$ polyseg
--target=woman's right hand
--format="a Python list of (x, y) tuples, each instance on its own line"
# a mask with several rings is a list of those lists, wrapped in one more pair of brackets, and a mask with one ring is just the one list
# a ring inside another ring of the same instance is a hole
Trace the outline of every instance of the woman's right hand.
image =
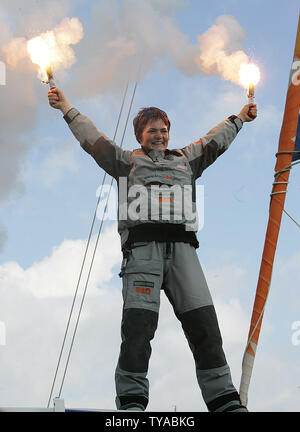
[(71, 108), (71, 107), (66, 98), (64, 94), (61, 90), (57, 88), (54, 88), (49, 90), (48, 94), (48, 98), (50, 106), (56, 109), (58, 109), (62, 111), (63, 115), (65, 115)]

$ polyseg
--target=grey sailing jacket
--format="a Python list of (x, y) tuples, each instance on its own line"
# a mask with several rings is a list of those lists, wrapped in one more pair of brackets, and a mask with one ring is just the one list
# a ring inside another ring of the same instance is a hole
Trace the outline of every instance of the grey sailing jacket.
[(82, 114), (77, 109), (73, 108), (66, 113), (64, 117), (74, 135), (84, 150), (92, 156), (100, 167), (117, 180), (118, 188), (118, 230), (121, 237), (121, 242), (123, 246), (128, 238), (130, 228), (143, 223), (168, 223), (184, 225), (186, 230), (196, 232), (198, 228), (198, 222), (196, 205), (195, 182), (206, 168), (210, 165), (227, 149), (242, 127), (242, 122), (237, 116), (231, 116), (217, 125), (204, 136), (198, 140), (180, 149), (167, 149), (163, 151), (153, 150), (147, 152), (141, 147), (133, 151), (123, 150), (97, 129), (91, 120)]

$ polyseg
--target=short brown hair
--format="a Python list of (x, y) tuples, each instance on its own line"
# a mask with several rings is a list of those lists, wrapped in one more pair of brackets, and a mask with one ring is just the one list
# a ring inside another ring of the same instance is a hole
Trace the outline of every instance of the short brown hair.
[(133, 119), (133, 123), (135, 135), (137, 140), (140, 144), (143, 131), (147, 124), (149, 120), (155, 120), (160, 119), (164, 122), (168, 129), (168, 131), (170, 130), (170, 126), (171, 124), (166, 113), (160, 109), (155, 107), (146, 107), (148, 108), (143, 108), (138, 112), (137, 116)]

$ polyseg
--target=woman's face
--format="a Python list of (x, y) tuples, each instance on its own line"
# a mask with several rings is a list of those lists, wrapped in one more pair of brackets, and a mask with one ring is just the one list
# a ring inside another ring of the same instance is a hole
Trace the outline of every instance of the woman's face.
[(166, 125), (162, 119), (150, 119), (146, 125), (142, 133), (141, 141), (141, 145), (148, 151), (153, 150), (164, 150), (168, 147), (169, 135), (168, 129)]

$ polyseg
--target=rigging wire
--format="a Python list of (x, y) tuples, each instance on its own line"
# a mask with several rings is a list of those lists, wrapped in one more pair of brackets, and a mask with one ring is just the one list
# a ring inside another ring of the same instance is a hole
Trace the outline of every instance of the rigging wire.
[[(54, 377), (48, 401), (47, 408), (49, 407), (53, 392), (55, 384), (65, 345), (67, 336), (69, 330), (71, 319), (73, 313), (74, 307), (78, 292), (79, 285), (81, 280), (83, 269), (85, 264), (86, 258), (90, 243), (96, 219), (98, 209), (102, 194), (103, 185), (104, 185), (107, 173), (104, 172), (102, 183), (95, 210), (87, 242), (81, 267), (71, 307), (65, 332), (64, 335), (58, 361), (56, 368)], [(113, 142), (115, 142), (116, 137), (118, 130), (120, 121), (123, 111), (124, 105), (126, 98), (129, 86), (129, 82), (127, 82), (124, 93), (116, 125), (114, 133)]]
[[(106, 174), (105, 172), (103, 179), (92, 224), (83, 260), (77, 285), (66, 329), (60, 354), (49, 398), (47, 407), (49, 407), (60, 364), (67, 336), (78, 290), (87, 253), (90, 243), (92, 233), (99, 205), (101, 199), (103, 186), (106, 178)], [(62, 390), (71, 354), (79, 321), (85, 297), (91, 272), (103, 224), (105, 214), (107, 210), (107, 206), (113, 182), (113, 178), (112, 178), (101, 222), (99, 229), (97, 238), (89, 270), (85, 287), (80, 306), (71, 343), (65, 367), (58, 397), (60, 397)], [(126, 121), (120, 146), (122, 147), (133, 103), (138, 82), (137, 78), (134, 88)], [(128, 89), (128, 82), (126, 88), (124, 95), (116, 128), (113, 141), (115, 140), (116, 135), (123, 109)]]
[(288, 213), (285, 209), (283, 209), (284, 213), (299, 227), (300, 229), (300, 224)]
[[(65, 367), (61, 384), (58, 397), (60, 397), (64, 383), (67, 370), (69, 363), (70, 357), (73, 347), (76, 334), (81, 313), (84, 301), (92, 268), (100, 236), (102, 229), (105, 214), (107, 210), (107, 207), (114, 178), (112, 178), (111, 181), (103, 214), (96, 241), (92, 258), (87, 278), (85, 287), (80, 306), (73, 334)], [(123, 134), (121, 141), (120, 148), (122, 148), (125, 135), (128, 123), (129, 118), (131, 111), (136, 91), (138, 79), (135, 84), (132, 96), (124, 129)]]

